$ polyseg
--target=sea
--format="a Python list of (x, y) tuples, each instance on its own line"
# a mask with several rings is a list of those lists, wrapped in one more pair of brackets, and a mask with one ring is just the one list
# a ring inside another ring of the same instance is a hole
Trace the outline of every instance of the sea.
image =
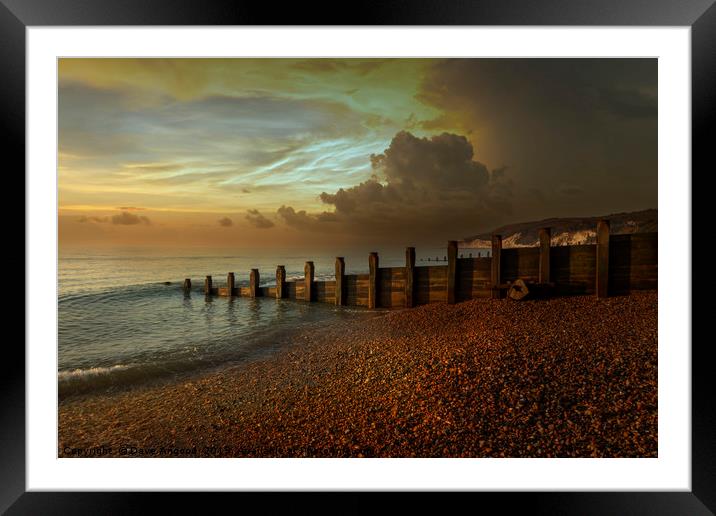
[[(294, 251), (249, 252), (233, 250), (122, 248), (118, 249), (60, 251), (58, 267), (58, 395), (61, 400), (71, 396), (114, 391), (157, 381), (170, 381), (202, 372), (268, 356), (291, 343), (292, 336), (302, 329), (327, 325), (338, 320), (374, 317), (382, 312), (356, 307), (342, 307), (321, 303), (309, 303), (269, 298), (248, 298), (206, 297), (203, 292), (204, 276), (212, 274), (214, 285), (225, 285), (227, 272), (235, 272), (236, 286), (247, 286), (251, 268), (259, 268), (261, 286), (275, 285), (276, 265), (285, 265), (287, 279), (303, 278), (305, 261), (313, 260), (316, 280), (334, 280), (335, 255), (309, 255)], [(347, 274), (368, 272), (368, 252), (344, 253)], [(416, 265), (444, 264), (445, 248), (419, 248)], [(404, 266), (404, 249), (379, 250), (380, 267)], [(185, 278), (191, 278), (193, 288), (186, 294), (181, 287)]]

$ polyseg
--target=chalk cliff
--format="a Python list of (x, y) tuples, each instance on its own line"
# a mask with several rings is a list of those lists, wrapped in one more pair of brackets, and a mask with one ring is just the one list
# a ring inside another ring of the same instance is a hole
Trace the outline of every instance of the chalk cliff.
[(584, 244), (591, 244), (596, 242), (596, 225), (598, 220), (605, 219), (609, 220), (611, 233), (616, 234), (643, 232), (656, 232), (658, 228), (658, 213), (655, 208), (641, 211), (590, 217), (551, 218), (543, 220), (510, 224), (497, 228), (491, 233), (486, 233), (466, 237), (458, 245), (463, 248), (490, 248), (492, 233), (502, 235), (503, 241), (503, 247), (527, 247), (536, 246), (538, 241), (539, 228), (550, 227), (552, 232), (552, 246)]

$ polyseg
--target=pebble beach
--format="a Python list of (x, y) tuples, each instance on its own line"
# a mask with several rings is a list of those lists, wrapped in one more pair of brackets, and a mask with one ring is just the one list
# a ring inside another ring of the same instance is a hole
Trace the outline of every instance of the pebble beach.
[(363, 321), (342, 320), (330, 326), (298, 331), (289, 346), (258, 360), (174, 382), (121, 392), (88, 395), (62, 400), (59, 405), (59, 457), (649, 457), (657, 457), (657, 291), (645, 291), (603, 299), (581, 296), (529, 301), (477, 299), (452, 305), (430, 304), (407, 310), (389, 311)]

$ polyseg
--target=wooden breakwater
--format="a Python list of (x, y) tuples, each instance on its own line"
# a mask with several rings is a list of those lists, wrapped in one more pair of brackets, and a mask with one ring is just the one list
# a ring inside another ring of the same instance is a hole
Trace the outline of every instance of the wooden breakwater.
[[(206, 277), (204, 287), (205, 295), (256, 297), (266, 297), (372, 308), (402, 308), (437, 302), (453, 303), (478, 298), (501, 298), (512, 283), (519, 279), (536, 286), (549, 286), (549, 295), (595, 294), (600, 297), (627, 293), (633, 290), (656, 289), (658, 277), (658, 233), (610, 234), (608, 221), (600, 221), (596, 228), (597, 244), (551, 246), (551, 232), (549, 228), (540, 229), (538, 247), (503, 248), (501, 235), (492, 235), (491, 257), (458, 257), (458, 241), (447, 242), (447, 265), (415, 266), (415, 247), (406, 247), (404, 267), (380, 267), (378, 253), (369, 253), (367, 274), (345, 274), (345, 258), (337, 257), (335, 263), (335, 280), (315, 281), (313, 261), (305, 262), (303, 279), (287, 280), (284, 265), (277, 266), (274, 286), (260, 287), (259, 269), (251, 269), (249, 287), (236, 287), (233, 271), (227, 274), (226, 286), (214, 286), (212, 275)], [(191, 289), (191, 282), (188, 278), (183, 285), (185, 289)]]

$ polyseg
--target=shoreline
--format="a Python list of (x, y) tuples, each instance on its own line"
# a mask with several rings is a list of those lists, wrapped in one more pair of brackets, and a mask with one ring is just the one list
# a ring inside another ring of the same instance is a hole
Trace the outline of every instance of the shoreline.
[(67, 457), (549, 457), (657, 457), (657, 291), (648, 291), (604, 299), (582, 296), (533, 301), (475, 300), (451, 305), (435, 304), (394, 311), (358, 321), (341, 321), (317, 330), (302, 330), (272, 355), (178, 381), (109, 394), (85, 395), (59, 402), (59, 457)]
[[(95, 376), (85, 370), (65, 370), (58, 372), (58, 399), (60, 405), (69, 401), (141, 391), (154, 387), (166, 386), (192, 380), (257, 361), (265, 360), (291, 346), (297, 335), (318, 333), (343, 322), (339, 317), (292, 324), (291, 331), (286, 327), (269, 327), (262, 332), (259, 337), (250, 336), (250, 342), (237, 345), (238, 349), (229, 355), (194, 361), (181, 362), (176, 360), (127, 365), (122, 364), (106, 366), (107, 370), (117, 369), (124, 377), (120, 381), (100, 373)], [(362, 307), (349, 307), (353, 323), (384, 315), (389, 309), (370, 310)], [(326, 310), (326, 305), (318, 305), (318, 310)], [(151, 370), (155, 374), (147, 377), (147, 370)], [(236, 336), (236, 340), (242, 340), (245, 336)]]

